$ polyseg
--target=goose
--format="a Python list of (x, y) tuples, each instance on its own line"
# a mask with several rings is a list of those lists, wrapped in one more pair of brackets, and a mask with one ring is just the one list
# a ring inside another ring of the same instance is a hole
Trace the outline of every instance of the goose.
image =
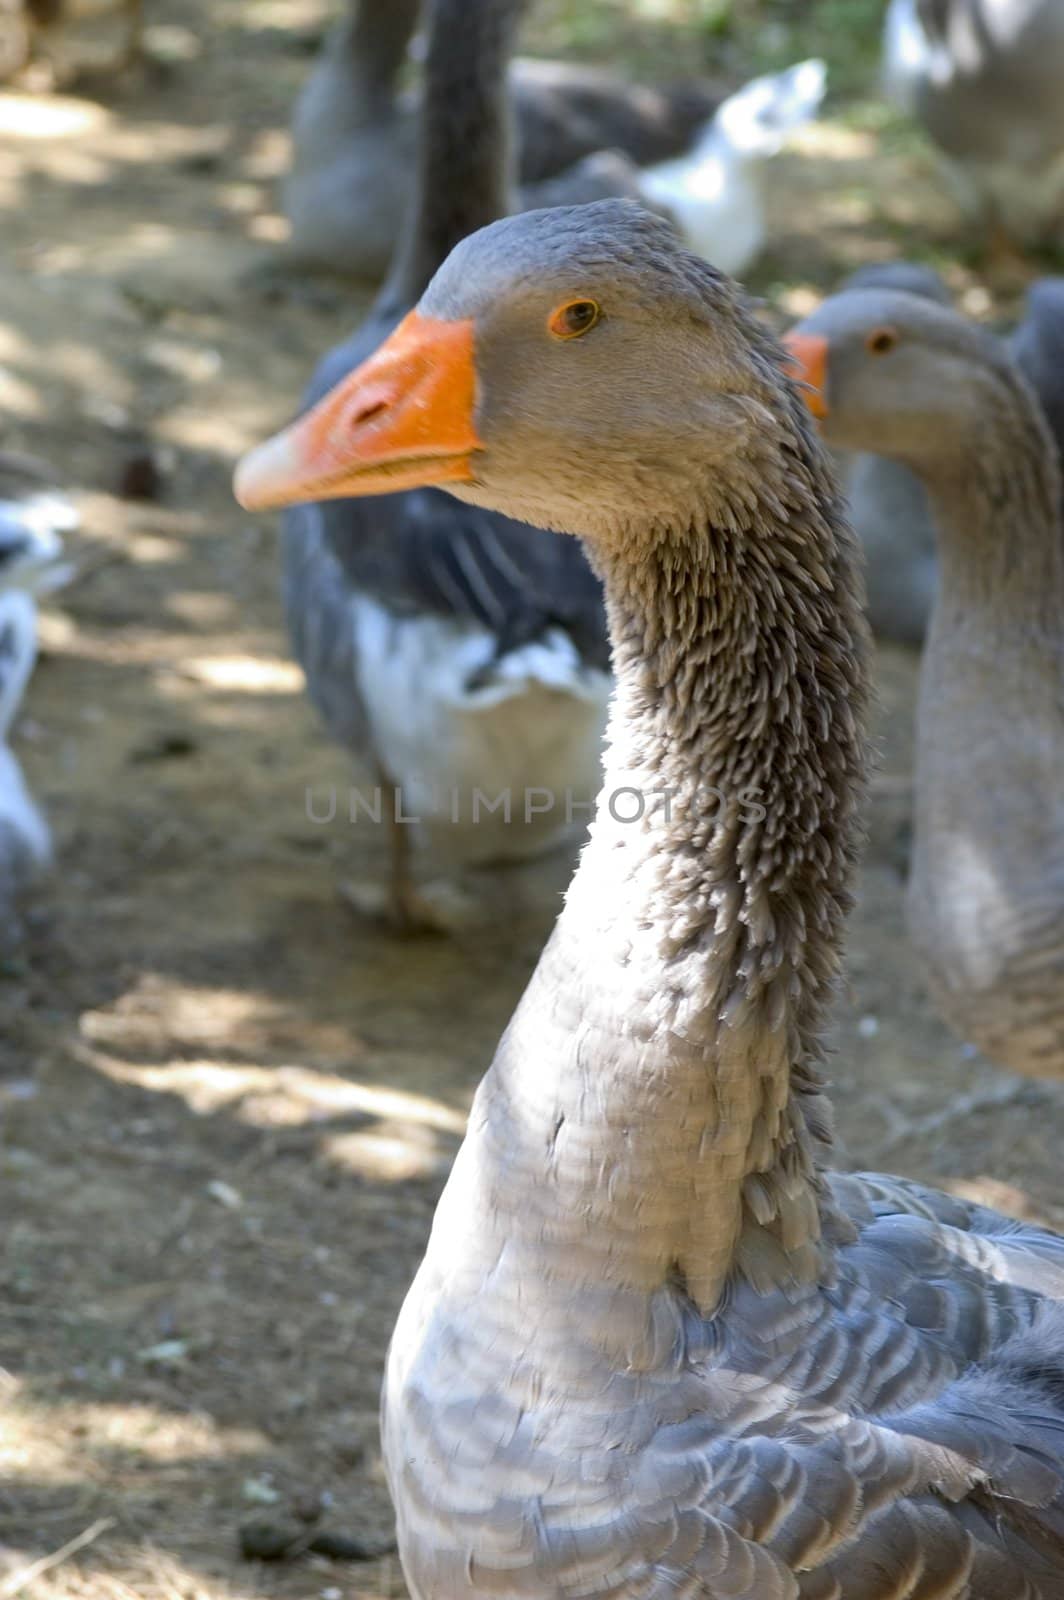
[(1064, 460), (1064, 277), (1046, 277), (1038, 280), (1028, 288), (1023, 318), (1008, 342), (1010, 353), (1036, 392), (1060, 456)]
[(398, 96), (398, 78), (420, 11), (421, 0), (356, 0), (330, 33), (294, 108), (291, 128), (292, 156), (280, 199), (290, 227), (289, 252), (299, 263), (376, 279), (385, 274), (401, 227), (416, 153), (416, 119)]
[[(313, 701), (336, 742), (371, 767), (376, 782), (367, 806), (374, 821), (389, 824), (390, 868), (384, 902), (375, 884), (347, 887), (355, 910), (382, 913), (400, 932), (450, 931), (477, 910), (446, 877), (415, 887), (411, 858), (415, 834), (448, 869), (532, 855), (556, 846), (582, 824), (599, 783), (601, 737), (611, 680), (600, 587), (576, 542), (547, 536), (530, 543), (525, 529), (503, 516), (464, 506), (433, 488), (414, 485), (404, 496), (298, 505), (287, 514), (283, 536), (283, 591), (289, 631)], [(521, 0), (435, 0), (431, 8), (420, 167), (410, 226), (376, 307), (354, 336), (324, 359), (307, 392), (311, 404), (379, 346), (416, 299), (454, 243), (507, 208), (505, 63)]]
[[(938, 568), (933, 510), (920, 478), (898, 462), (872, 453), (839, 454), (839, 467), (852, 521), (865, 555), (869, 620), (876, 635), (902, 645), (921, 646), (938, 589)], [(1036, 392), (1060, 455), (1064, 450), (1064, 279), (1047, 278), (1036, 281), (1028, 292), (1023, 319), (1006, 341), (1006, 347)], [(917, 294), (945, 306), (952, 304), (944, 282), (934, 270), (912, 261), (875, 262), (851, 275), (841, 289), (882, 288)]]
[(886, 17), (884, 39), (884, 79), (888, 91), (902, 108), (918, 120), (937, 147), (959, 205), (970, 220), (1002, 244), (1055, 243), (1064, 218), (1064, 99), (1059, 90), (1064, 71), (1064, 7), (1056, 0), (891, 0)]
[[(329, 35), (293, 111), (291, 164), (282, 192), (282, 206), (290, 226), (289, 254), (298, 264), (378, 280), (387, 271), (414, 185), (419, 134), (416, 100), (398, 91), (400, 71), (421, 12), (421, 0), (348, 0), (347, 11)], [(526, 203), (554, 200), (558, 192), (534, 187), (569, 173), (565, 194), (574, 199), (594, 198), (608, 186), (615, 193), (634, 193), (636, 166), (680, 154), (724, 98), (716, 85), (690, 82), (659, 88), (630, 84), (601, 69), (551, 61), (519, 60), (511, 67), (511, 88), (518, 131), (520, 180), (531, 187)]]
[(826, 63), (814, 57), (782, 72), (757, 78), (726, 100), (687, 155), (639, 172), (639, 182), (645, 201), (674, 218), (689, 247), (732, 275), (744, 273), (762, 251), (766, 233), (763, 181), (765, 163), (782, 149), (790, 136), (815, 116), (826, 90)]
[(606, 198), (631, 198), (672, 221), (689, 247), (734, 276), (752, 266), (764, 247), (767, 231), (763, 173), (768, 160), (779, 153), (796, 130), (815, 116), (826, 89), (826, 66), (820, 59), (810, 59), (779, 73), (756, 78), (725, 100), (684, 154), (653, 166), (639, 167), (616, 151), (598, 152), (550, 180), (526, 189), (521, 197), (524, 209), (583, 203)]
[(603, 578), (616, 676), (601, 804), (562, 912), (484, 1080), (388, 1354), (381, 1428), (403, 1566), (412, 1600), (710, 1600), (1060, 1600), (1064, 1589), (1064, 1240), (899, 1177), (836, 1175), (822, 1165), (829, 1119), (817, 1069), (850, 895), (865, 763), (866, 641), (854, 543), (831, 472), (780, 348), (731, 281), (679, 244), (668, 225), (629, 203), (609, 201), (498, 220), (454, 249), (397, 335), (296, 426), (244, 458), (234, 488), (245, 506), (274, 506), (309, 492), (378, 494), (398, 476), (442, 485), (468, 503), (579, 535)]
[[(937, 589), (937, 560), (931, 507), (921, 481), (903, 465), (870, 452), (840, 454), (838, 465), (852, 523), (864, 553), (868, 618), (876, 636), (918, 648), (922, 643)], [(951, 304), (948, 289), (937, 272), (919, 263), (904, 261), (871, 263), (849, 276), (842, 289), (880, 287), (920, 295), (942, 305)]]
[(51, 863), (52, 845), (48, 824), (33, 798), (9, 741), (13, 724), (35, 665), (37, 652), (37, 599), (66, 582), (71, 570), (62, 560), (62, 534), (77, 525), (77, 515), (66, 497), (35, 487), (39, 472), (24, 459), (4, 455), (0, 460), (5, 479), (14, 479), (6, 496), (0, 499), (0, 954), (8, 954), (19, 934), (18, 901), (29, 882)]
[(829, 299), (791, 335), (827, 440), (844, 447), (875, 450), (911, 468), (927, 488), (938, 533), (940, 588), (922, 658), (916, 722), (914, 829), (908, 910), (911, 935), (942, 1013), (960, 1035), (1001, 1066), (1037, 1076), (1064, 1076), (1064, 549), (1059, 461), (1042, 410), (1007, 351), (989, 334), (944, 308), (906, 294), (858, 290)]

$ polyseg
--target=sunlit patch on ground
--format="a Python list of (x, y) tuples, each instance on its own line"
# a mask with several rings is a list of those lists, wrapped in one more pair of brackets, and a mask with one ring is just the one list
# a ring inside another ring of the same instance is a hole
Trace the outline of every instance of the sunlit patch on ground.
[(75, 139), (91, 132), (98, 132), (110, 124), (111, 118), (103, 108), (88, 101), (59, 96), (43, 97), (6, 91), (0, 94), (0, 136), (21, 140), (46, 140)]

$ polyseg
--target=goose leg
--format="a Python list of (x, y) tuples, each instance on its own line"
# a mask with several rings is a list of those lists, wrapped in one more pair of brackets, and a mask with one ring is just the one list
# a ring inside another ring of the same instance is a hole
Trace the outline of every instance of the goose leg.
[[(403, 937), (452, 935), (470, 922), (471, 904), (458, 889), (445, 881), (435, 881), (420, 887), (414, 882), (412, 843), (409, 824), (397, 820), (393, 807), (387, 807), (389, 858), (386, 885), (346, 882), (341, 885), (341, 895), (356, 912), (387, 924), (394, 932)], [(395, 786), (389, 775), (378, 768), (377, 781), (386, 795), (394, 794)]]
[(128, 19), (128, 29), (124, 49), (117, 65), (118, 70), (126, 70), (137, 64), (142, 55), (144, 18), (143, 7), (143, 0), (127, 0)]

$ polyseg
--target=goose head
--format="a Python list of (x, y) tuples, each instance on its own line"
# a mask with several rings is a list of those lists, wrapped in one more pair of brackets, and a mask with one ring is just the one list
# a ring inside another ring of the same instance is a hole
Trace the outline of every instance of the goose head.
[(1022, 390), (1024, 384), (996, 340), (949, 309), (920, 296), (894, 289), (852, 289), (829, 299), (783, 339), (807, 388), (807, 402), (820, 423), (824, 439), (834, 447), (872, 452), (903, 462), (924, 477), (945, 467), (956, 469), (987, 434), (987, 425), (1001, 422), (1001, 392)]
[(735, 154), (746, 159), (767, 159), (779, 153), (790, 135), (815, 116), (826, 92), (827, 70), (823, 60), (811, 58), (780, 72), (754, 79), (726, 100), (719, 109), (709, 131), (716, 131)]
[(417, 306), (376, 353), (295, 424), (248, 455), (236, 470), (236, 497), (249, 509), (437, 484), (472, 502), (532, 523), (601, 540), (631, 531), (650, 538), (679, 518), (687, 528), (701, 504), (727, 481), (731, 493), (750, 498), (759, 447), (779, 398), (780, 362), (767, 335), (762, 347), (735, 285), (680, 245), (668, 224), (626, 201), (606, 201), (588, 206), (532, 212), (498, 222), (469, 237), (452, 252)]
[(895, 259), (868, 263), (854, 271), (845, 281), (842, 289), (888, 289), (916, 295), (947, 307), (952, 304), (950, 292), (942, 277), (931, 267), (919, 262)]

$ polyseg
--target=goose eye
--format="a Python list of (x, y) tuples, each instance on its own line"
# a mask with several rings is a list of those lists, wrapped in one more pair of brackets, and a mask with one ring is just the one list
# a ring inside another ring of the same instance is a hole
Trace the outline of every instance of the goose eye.
[(884, 326), (876, 329), (866, 337), (866, 347), (872, 355), (883, 355), (894, 349), (898, 341), (898, 336), (896, 330), (890, 327)]
[(569, 302), (559, 307), (553, 312), (548, 320), (549, 331), (558, 338), (569, 339), (579, 337), (587, 332), (599, 321), (601, 315), (600, 306), (594, 301), (587, 298)]

